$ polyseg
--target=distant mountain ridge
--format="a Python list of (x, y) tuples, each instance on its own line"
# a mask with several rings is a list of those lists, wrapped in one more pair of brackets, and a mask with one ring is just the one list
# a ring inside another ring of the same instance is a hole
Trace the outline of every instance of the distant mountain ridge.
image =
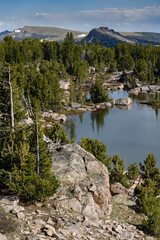
[(2, 32), (0, 32), (0, 36), (2, 36), (6, 35), (10, 33), (10, 31), (6, 30)]
[(88, 34), (88, 32), (78, 31), (53, 27), (28, 26), (24, 26), (23, 28), (19, 28), (12, 31), (11, 32), (7, 30), (3, 32), (0, 33), (0, 40), (3, 40), (4, 37), (8, 35), (12, 36), (14, 39), (18, 40), (22, 40), (25, 38), (29, 38), (33, 39), (35, 38), (39, 38), (43, 40), (55, 41), (62, 42), (68, 32), (72, 32), (76, 43), (82, 43), (82, 40), (85, 36), (86, 38), (87, 43), (93, 43), (97, 40), (100, 44), (105, 46), (108, 47), (115, 47), (117, 43), (134, 43), (132, 44), (139, 43), (145, 45), (147, 44), (160, 45), (160, 33), (144, 32), (117, 32), (112, 29), (110, 29), (106, 27), (101, 27), (92, 29)]

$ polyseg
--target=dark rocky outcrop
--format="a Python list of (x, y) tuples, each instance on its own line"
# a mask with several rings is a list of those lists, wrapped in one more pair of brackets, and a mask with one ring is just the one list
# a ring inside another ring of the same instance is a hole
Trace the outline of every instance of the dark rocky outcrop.
[(96, 28), (91, 30), (87, 36), (86, 39), (87, 43), (92, 42), (90, 43), (94, 43), (97, 39), (99, 43), (107, 47), (115, 47), (117, 43), (123, 43), (121, 42), (130, 43), (134, 43), (134, 41), (129, 40), (117, 32), (116, 32), (113, 30), (111, 30), (106, 27), (99, 27), (101, 28)]

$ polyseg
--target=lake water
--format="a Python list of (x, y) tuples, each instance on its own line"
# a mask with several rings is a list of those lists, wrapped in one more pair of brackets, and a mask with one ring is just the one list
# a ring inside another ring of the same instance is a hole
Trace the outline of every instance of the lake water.
[[(133, 101), (131, 107), (125, 109), (113, 108), (104, 111), (92, 112), (89, 111), (85, 113), (68, 116), (68, 120), (65, 128), (69, 137), (72, 138), (73, 136), (78, 143), (82, 137), (87, 137), (100, 140), (107, 145), (107, 155), (112, 156), (115, 154), (119, 154), (120, 157), (124, 159), (125, 166), (128, 167), (130, 163), (137, 162), (137, 163), (142, 162), (146, 159), (148, 153), (153, 153), (157, 160), (157, 165), (160, 169), (160, 109), (153, 109), (152, 107), (145, 105), (140, 105), (136, 102), (138, 98), (143, 99), (149, 98), (153, 98), (153, 95), (146, 94), (141, 94), (137, 96), (130, 96)], [(124, 91), (117, 91), (109, 95), (115, 99), (126, 97), (128, 96), (128, 93)]]

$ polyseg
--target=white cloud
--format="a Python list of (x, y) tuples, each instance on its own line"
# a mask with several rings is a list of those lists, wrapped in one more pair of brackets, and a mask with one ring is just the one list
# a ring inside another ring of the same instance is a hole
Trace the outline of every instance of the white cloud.
[(152, 29), (156, 25), (160, 32), (159, 24), (160, 20), (160, 6), (154, 6), (156, 7), (134, 8), (106, 8), (98, 10), (92, 10), (76, 12), (71, 14), (59, 14), (41, 13), (37, 13), (33, 16), (39, 19), (39, 20), (43, 18), (44, 21), (53, 21), (53, 26), (58, 21), (60, 25), (68, 24), (72, 24), (74, 26), (83, 26), (88, 29), (94, 26), (101, 26), (106, 25), (109, 27), (113, 28), (114, 27), (119, 28), (121, 27), (123, 31), (125, 27), (126, 28), (134, 28), (139, 30), (141, 28), (145, 26), (147, 30), (147, 26)]
[(82, 30), (86, 31), (90, 30), (94, 27), (105, 26), (114, 29), (118, 31), (122, 30), (123, 31), (153, 31), (160, 32), (160, 6), (152, 6), (154, 7), (134, 8), (106, 8), (98, 10), (81, 11), (68, 14), (55, 14), (44, 12), (37, 12), (29, 16), (13, 16), (11, 20), (11, 18), (2, 19), (2, 22), (0, 22), (0, 27), (3, 22), (11, 24), (17, 28), (27, 25), (52, 26), (65, 28), (72, 29)]

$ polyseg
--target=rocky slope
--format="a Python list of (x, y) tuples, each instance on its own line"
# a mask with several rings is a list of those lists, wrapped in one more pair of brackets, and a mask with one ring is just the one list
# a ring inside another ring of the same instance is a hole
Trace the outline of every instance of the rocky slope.
[(55, 147), (51, 142), (49, 145), (50, 152), (53, 153), (53, 165), (52, 170), (61, 182), (61, 186), (55, 195), (43, 203), (38, 203), (35, 205), (25, 206), (19, 205), (19, 200), (17, 196), (0, 197), (0, 240), (50, 240), (54, 239), (65, 240), (65, 239), (72, 240), (99, 240), (108, 239), (112, 240), (119, 239), (123, 240), (127, 239), (152, 240), (152, 237), (148, 237), (141, 231), (140, 227), (144, 216), (137, 214), (134, 210), (135, 201), (133, 197), (129, 196), (132, 192), (123, 190), (123, 194), (118, 194), (112, 197), (109, 188), (109, 178), (108, 169), (102, 164), (91, 154), (82, 149), (78, 144), (70, 144)]

